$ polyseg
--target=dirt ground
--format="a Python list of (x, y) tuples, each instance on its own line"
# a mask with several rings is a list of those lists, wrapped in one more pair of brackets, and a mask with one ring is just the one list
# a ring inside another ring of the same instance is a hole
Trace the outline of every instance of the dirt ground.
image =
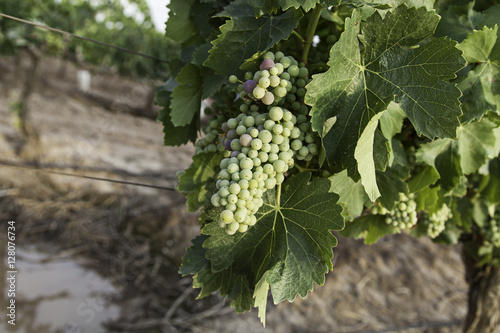
[[(170, 190), (121, 184), (33, 171), (35, 167), (53, 171), (153, 185), (169, 188), (176, 186), (175, 172), (189, 166), (192, 147), (163, 147), (162, 142), (162, 127), (147, 113), (141, 118), (134, 111), (145, 105), (151, 88), (151, 82), (121, 78), (114, 74), (94, 68), (91, 94), (78, 93), (75, 66), (50, 59), (43, 59), (41, 78), (28, 104), (39, 139), (39, 145), (27, 144), (16, 127), (10, 107), (18, 95), (22, 84), (22, 71), (30, 67), (22, 62), (18, 70), (13, 59), (2, 58), (0, 62), (0, 208), (0, 221), (15, 220), (19, 229), (17, 243), (35, 245), (49, 250), (54, 257), (69, 256), (79, 259), (86, 269), (93, 270), (112, 282), (117, 291), (108, 295), (107, 301), (119, 307), (119, 317), (104, 324), (108, 332), (416, 332), (459, 332), (461, 321), (466, 313), (467, 288), (459, 247), (436, 245), (426, 238), (416, 239), (403, 235), (388, 237), (369, 247), (360, 241), (339, 238), (339, 245), (335, 250), (335, 269), (328, 274), (325, 285), (314, 289), (306, 298), (276, 305), (269, 300), (266, 328), (262, 327), (255, 311), (237, 316), (218, 294), (198, 301), (189, 277), (180, 277), (177, 272), (184, 250), (199, 231), (196, 214), (186, 214), (184, 197)], [(33, 332), (53, 332), (43, 328)], [(64, 332), (65, 328), (57, 328), (54, 332)]]

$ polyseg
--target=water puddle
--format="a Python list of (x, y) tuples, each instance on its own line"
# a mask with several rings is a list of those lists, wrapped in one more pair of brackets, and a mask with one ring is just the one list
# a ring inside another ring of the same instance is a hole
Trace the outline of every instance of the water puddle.
[[(118, 318), (119, 308), (115, 306), (107, 306), (109, 295), (116, 292), (111, 283), (94, 272), (83, 267), (71, 257), (54, 257), (50, 254), (39, 251), (33, 248), (16, 248), (17, 265), (16, 298), (16, 325), (13, 326), (0, 319), (0, 331), (23, 333), (38, 333), (42, 332), (53, 333), (103, 333), (107, 332), (101, 323)], [(6, 293), (2, 293), (0, 300), (3, 310), (6, 303)], [(5, 313), (1, 316), (5, 318)]]

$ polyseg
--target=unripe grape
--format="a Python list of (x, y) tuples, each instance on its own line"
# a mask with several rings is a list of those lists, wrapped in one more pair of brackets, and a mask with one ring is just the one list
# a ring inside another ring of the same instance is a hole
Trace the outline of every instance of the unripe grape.
[(246, 134), (241, 135), (240, 139), (239, 139), (242, 146), (247, 147), (249, 147), (252, 141), (252, 137), (248, 134), (244, 133)]
[(248, 128), (252, 127), (252, 125), (253, 127), (255, 123), (255, 119), (256, 118), (248, 116), (250, 117), (246, 117), (243, 122), (244, 122), (244, 125)]
[[(262, 140), (260, 138), (256, 138), (252, 140), (251, 145), (252, 149), (256, 150), (257, 151), (261, 149), (262, 147)], [(260, 137), (260, 132), (259, 135)]]
[(269, 112), (269, 117), (274, 121), (280, 121), (282, 118), (283, 120), (283, 109), (282, 109), (279, 107), (273, 107)]
[(238, 80), (236, 76), (235, 75), (231, 75), (230, 77), (229, 75), (229, 82), (235, 84), (233, 83), (237, 83)]
[(269, 87), (270, 83), (270, 79), (267, 77), (261, 77), (259, 80), (258, 85), (263, 88), (265, 88)]
[(287, 94), (287, 89), (283, 87), (279, 86), (275, 88), (274, 93), (277, 97), (281, 97), (282, 98), (286, 96)]
[(299, 67), (295, 65), (291, 65), (287, 70), (287, 71), (290, 75), (292, 77), (297, 77), (299, 74)]
[(241, 170), (240, 174), (240, 178), (243, 179), (249, 180), (252, 179), (252, 171), (249, 169), (243, 169), (245, 170)]
[(240, 223), (239, 225), (238, 232), (239, 232), (243, 233), (247, 231), (248, 227), (248, 225), (243, 223)]
[(220, 217), (223, 222), (227, 224), (228, 224), (234, 221), (233, 216), (233, 212), (229, 210), (225, 210), (221, 212)]
[(231, 223), (226, 226), (226, 230), (234, 233), (238, 230), (239, 226), (239, 223), (235, 221)]
[(242, 147), (242, 146), (239, 139), (236, 139), (231, 141), (230, 146), (233, 151), (239, 151)]
[(275, 178), (268, 178), (265, 182), (265, 188), (268, 189), (272, 189), (276, 186), (276, 182)]
[(289, 67), (291, 65), (292, 61), (291, 62), (290, 58), (286, 57), (282, 57), (280, 60), (280, 62), (283, 66), (285, 69)]
[(274, 75), (272, 76), (270, 76), (269, 81), (270, 84), (268, 84), (272, 87), (278, 87), (280, 85), (280, 81), (281, 81), (279, 77)]
[(267, 143), (271, 142), (272, 138), (272, 135), (270, 131), (266, 130), (262, 130), (259, 134), (259, 138), (262, 142), (263, 143)]
[(282, 173), (286, 172), (287, 166), (285, 162), (279, 159), (278, 159), (273, 162), (273, 166), (274, 170), (278, 173)]
[(248, 158), (245, 158), (240, 161), (240, 167), (242, 170), (245, 169), (252, 169), (254, 163), (253, 163), (252, 159)]
[(234, 214), (234, 221), (240, 223), (244, 222), (246, 216), (246, 212), (242, 210), (236, 210), (236, 212)]
[(228, 165), (227, 172), (230, 172), (228, 173), (232, 174), (239, 171), (239, 168), (238, 163), (230, 163), (232, 164)]
[(265, 92), (263, 99), (262, 97), (262, 102), (266, 105), (270, 105), (274, 103), (275, 99), (274, 94), (270, 92)]
[(253, 92), (253, 96), (258, 99), (262, 99), (264, 96), (266, 92), (264, 88), (258, 86), (254, 88), (252, 94)]

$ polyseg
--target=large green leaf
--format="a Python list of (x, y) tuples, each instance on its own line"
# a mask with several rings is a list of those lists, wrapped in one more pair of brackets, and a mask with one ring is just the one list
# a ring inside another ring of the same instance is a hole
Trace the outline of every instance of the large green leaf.
[[(429, 12), (423, 7), (416, 9), (402, 5), (386, 15), (384, 20), (377, 12), (365, 22), (361, 22), (361, 14), (356, 10), (351, 18), (346, 19), (346, 29), (332, 49), (329, 64), (330, 68), (326, 73), (315, 75), (307, 87), (306, 103), (312, 106), (311, 112), (313, 128), (322, 136), (327, 158), (330, 163), (341, 161), (350, 171), (351, 176), (356, 175), (354, 155), (355, 146), (365, 127), (373, 115), (386, 109), (390, 101), (395, 100), (413, 124), (418, 134), (431, 138), (440, 137), (455, 137), (461, 111), (459, 102), (460, 92), (454, 85), (444, 81), (455, 78), (455, 72), (464, 67), (465, 61), (453, 41), (440, 38), (416, 47), (418, 43), (431, 35), (439, 19), (435, 13)], [(332, 117), (336, 117), (336, 122), (327, 133), (323, 133), (323, 122)], [(365, 51), (361, 52), (358, 35), (364, 46)]]
[(218, 74), (237, 74), (239, 66), (258, 52), (264, 52), (283, 39), (287, 39), (297, 24), (302, 15), (300, 11), (292, 8), (279, 15), (273, 16), (267, 14), (255, 19), (253, 7), (243, 0), (236, 0), (226, 7), (219, 16), (229, 17), (225, 24), (220, 27), (221, 33), (214, 42), (208, 58), (204, 64), (214, 70)]
[(186, 41), (190, 38), (197, 33), (196, 25), (191, 19), (191, 8), (195, 0), (171, 0), (169, 6), (169, 17), (166, 28), (166, 36), (178, 42), (182, 43)]
[(218, 174), (220, 161), (222, 160), (222, 153), (200, 153), (193, 156), (193, 161), (190, 167), (181, 173), (179, 180), (178, 191), (187, 195), (187, 199), (188, 211), (193, 212), (206, 205), (209, 201), (212, 194), (210, 190), (212, 186), (215, 182)]
[(179, 84), (173, 91), (171, 95), (172, 100), (170, 105), (171, 113), (171, 121), (174, 126), (184, 126), (189, 124), (198, 119), (201, 105), (202, 87), (203, 80), (198, 66), (193, 64), (189, 64), (182, 68), (176, 78), (176, 80)]
[(236, 272), (244, 272), (251, 277), (253, 287), (267, 272), (266, 280), (270, 287), (275, 304), (286, 299), (291, 301), (298, 295), (305, 297), (308, 291), (313, 289), (313, 283), (321, 285), (326, 281), (324, 276), (332, 266), (331, 260), (333, 256), (332, 248), (338, 243), (331, 231), (342, 229), (344, 225), (341, 215), (341, 207), (337, 205), (338, 195), (329, 192), (330, 184), (327, 179), (316, 179), (309, 183), (311, 173), (302, 173), (292, 177), (283, 184), (280, 191), (267, 191), (265, 203), (257, 215), (257, 223), (246, 232), (228, 236), (216, 221), (209, 223), (202, 229), (202, 233), (211, 236), (202, 244), (207, 251), (206, 257), (211, 263), (211, 269), (214, 274), (231, 268)]
[[(461, 99), (463, 103), (464, 121), (469, 122), (475, 119), (479, 119), (489, 110), (495, 110), (500, 107), (500, 89), (497, 87), (500, 80), (500, 52), (493, 52), (496, 46), (500, 44), (497, 42), (498, 36), (498, 25), (493, 28), (489, 28), (485, 27), (483, 30), (470, 33), (464, 41), (456, 47), (462, 50), (464, 56), (469, 63), (473, 64), (477, 63), (479, 65), (469, 72), (466, 77), (461, 78), (457, 83), (463, 94)], [(500, 50), (500, 46), (496, 47)]]
[(177, 146), (191, 142), (195, 143), (197, 136), (198, 121), (196, 121), (188, 125), (180, 127), (177, 127), (172, 124), (171, 117), (170, 102), (171, 104), (171, 94), (173, 90), (177, 85), (174, 79), (170, 79), (156, 89), (155, 102), (162, 107), (158, 114), (157, 120), (163, 123), (164, 143), (166, 145), (173, 146)]
[(231, 306), (238, 312), (249, 311), (254, 303), (253, 296), (253, 290), (245, 274), (239, 274), (235, 272), (230, 268), (216, 273), (213, 273), (210, 267), (210, 262), (205, 258), (206, 254), (206, 250), (201, 245), (207, 236), (201, 235), (192, 240), (193, 246), (187, 249), (187, 253), (183, 258), (182, 264), (180, 268), (179, 273), (183, 275), (194, 275), (193, 288), (201, 288), (198, 298), (206, 297), (215, 291), (219, 290), (222, 296), (228, 296)]

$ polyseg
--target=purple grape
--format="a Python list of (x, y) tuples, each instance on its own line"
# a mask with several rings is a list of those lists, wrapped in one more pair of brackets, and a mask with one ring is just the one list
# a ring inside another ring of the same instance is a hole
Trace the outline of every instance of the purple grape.
[(260, 70), (270, 70), (273, 66), (274, 68), (275, 64), (273, 60), (269, 59), (264, 59), (261, 64), (260, 66)]
[(257, 85), (257, 83), (253, 80), (248, 80), (244, 82), (243, 87), (244, 91), (250, 94), (254, 91), (253, 90)]
[(237, 157), (239, 155), (240, 151), (232, 151), (230, 155), (230, 157)]
[(229, 130), (227, 134), (227, 138), (231, 140), (235, 139), (239, 136), (238, 135), (234, 129), (230, 129), (232, 130)]
[(221, 129), (225, 132), (228, 132), (229, 130), (229, 128), (227, 122), (224, 122), (221, 127), (223, 128)]
[(227, 140), (224, 145), (226, 150), (231, 151), (231, 141), (233, 140)]

